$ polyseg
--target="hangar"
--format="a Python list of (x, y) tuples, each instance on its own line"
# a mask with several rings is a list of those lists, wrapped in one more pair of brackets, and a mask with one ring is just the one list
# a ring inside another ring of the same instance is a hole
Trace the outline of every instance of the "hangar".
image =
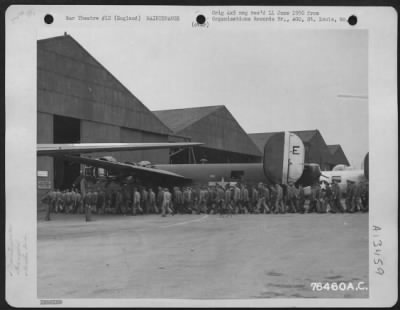
[[(37, 41), (37, 143), (140, 142), (167, 142), (172, 131), (163, 123), (138, 99), (92, 56), (70, 35), (65, 35)], [(48, 157), (39, 157), (38, 162), (38, 198), (50, 188), (62, 188), (69, 187), (81, 171), (79, 164), (71, 164), (61, 160)], [(134, 162), (142, 160), (146, 160), (156, 163), (169, 163), (169, 149), (155, 151), (116, 152), (112, 154), (117, 160)], [(98, 157), (105, 154), (92, 154), (91, 157)]]
[(215, 106), (197, 107), (192, 108), (152, 111), (156, 116), (177, 135), (190, 137), (192, 141), (199, 141), (206, 144), (192, 149), (194, 154), (190, 155), (191, 150), (187, 149), (171, 156), (171, 163), (178, 164), (198, 162), (217, 163), (251, 163), (260, 162), (262, 154), (256, 146), (229, 111), (224, 105), (219, 105)]
[[(322, 136), (317, 128), (316, 130), (291, 131), (299, 136), (303, 142), (305, 147), (305, 163), (315, 163), (319, 164), (322, 170), (331, 170), (334, 165), (337, 165), (333, 162), (333, 158), (329, 149)], [(253, 133), (248, 135), (254, 142), (258, 147), (260, 151), (264, 150), (265, 144), (271, 136), (278, 132), (267, 132), (263, 133)]]
[(342, 145), (336, 144), (334, 145), (328, 145), (329, 151), (331, 152), (333, 164), (332, 168), (337, 165), (339, 164), (343, 164), (349, 166), (350, 166), (350, 164), (341, 146)]

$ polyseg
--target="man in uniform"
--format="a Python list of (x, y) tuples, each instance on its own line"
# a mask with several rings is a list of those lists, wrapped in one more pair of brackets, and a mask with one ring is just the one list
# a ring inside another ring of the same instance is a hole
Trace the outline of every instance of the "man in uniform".
[(342, 194), (341, 195), (341, 190), (338, 184), (338, 180), (334, 179), (333, 178), (332, 189), (332, 194), (331, 213), (341, 212), (342, 214), (344, 211), (344, 209), (341, 202)]
[(183, 209), (184, 213), (191, 213), (190, 204), (191, 199), (191, 195), (190, 191), (188, 187), (184, 187), (183, 190)]
[(359, 184), (354, 184), (354, 194), (352, 204), (352, 206), (354, 210), (354, 212), (361, 211), (362, 209), (361, 198), (361, 194), (362, 188), (361, 183), (357, 183)]
[(283, 190), (280, 184), (276, 183), (275, 186), (276, 197), (275, 200), (275, 209), (276, 213), (282, 213), (282, 214), (286, 213), (285, 206), (283, 202)]
[(163, 196), (162, 213), (162, 217), (164, 217), (168, 215), (168, 214), (172, 214), (171, 205), (171, 200), (172, 196), (168, 188), (164, 188)]
[(216, 200), (216, 212), (219, 212), (217, 213), (222, 214), (224, 210), (224, 206), (225, 192), (222, 186), (221, 185), (217, 185)]
[(242, 184), (241, 186), (240, 193), (240, 205), (242, 209), (241, 212), (245, 213), (245, 214), (249, 213), (249, 192), (246, 185)]
[(192, 190), (192, 213), (199, 213), (200, 203), (200, 188), (201, 187), (197, 186)]
[(152, 188), (149, 188), (148, 195), (149, 193), (148, 199), (149, 207), (149, 211), (152, 213), (158, 213), (158, 210), (156, 202), (156, 196)]
[(142, 213), (142, 210), (140, 204), (141, 196), (137, 188), (135, 187), (133, 190), (133, 202), (132, 211), (132, 215), (136, 215), (138, 212)]
[(216, 212), (217, 194), (216, 187), (214, 186), (207, 188), (208, 192), (207, 207), (207, 213), (210, 214), (215, 214)]
[(225, 192), (224, 203), (224, 213), (233, 215), (232, 214), (233, 212), (233, 209), (231, 203), (232, 199), (231, 188), (227, 185)]
[(93, 189), (89, 188), (85, 196), (84, 204), (85, 208), (85, 216), (86, 222), (87, 222), (91, 221), (91, 211), (93, 200), (94, 202), (92, 190)]
[(163, 203), (164, 193), (163, 189), (159, 186), (158, 185), (157, 194), (157, 204), (158, 208), (161, 212), (162, 214)]
[(325, 182), (325, 191), (324, 204), (324, 208), (325, 212), (330, 212), (330, 211), (332, 208), (331, 204), (332, 200), (332, 195), (333, 195), (331, 186), (326, 180)]
[(269, 191), (263, 183), (259, 183), (258, 188), (258, 197), (257, 208), (256, 208), (258, 212), (266, 214), (266, 213), (270, 213), (271, 210), (266, 202)]
[(64, 207), (64, 211), (66, 214), (70, 212), (71, 211), (72, 203), (72, 199), (71, 192), (67, 189), (65, 189), (63, 195)]
[(233, 198), (232, 202), (233, 204), (234, 214), (239, 214), (241, 206), (240, 205), (240, 188), (236, 185), (234, 185), (233, 188)]
[(99, 214), (99, 210), (103, 215), (105, 212), (105, 194), (104, 190), (100, 188), (98, 191), (97, 201), (96, 208), (96, 209)]
[(252, 187), (251, 198), (251, 212), (254, 213), (259, 214), (260, 210), (257, 207), (257, 202), (258, 204), (259, 195), (256, 186), (253, 185)]
[(149, 208), (148, 195), (148, 191), (143, 186), (141, 193), (141, 203), (143, 210), (145, 214), (149, 214)]
[(77, 188), (74, 188), (72, 192), (73, 206), (72, 204), (73, 213), (77, 213), (79, 207), (80, 195)]
[(203, 186), (201, 188), (200, 186), (198, 202), (197, 214), (203, 213), (206, 207), (206, 192)]
[(91, 210), (92, 214), (93, 212), (97, 214), (98, 211), (97, 208), (98, 193), (96, 189), (93, 189), (92, 196)]
[(317, 184), (313, 184), (311, 187), (311, 194), (309, 208), (307, 213), (318, 212), (320, 212), (319, 192), (319, 183)]
[(369, 208), (368, 204), (369, 200), (369, 186), (368, 181), (364, 181), (360, 184), (361, 186), (360, 194), (361, 204), (361, 211), (364, 212), (368, 212)]
[(115, 210), (116, 214), (125, 214), (124, 206), (123, 205), (124, 201), (123, 196), (122, 189), (118, 189), (115, 193)]
[(41, 201), (46, 204), (46, 210), (45, 221), (50, 221), (50, 216), (52, 207), (55, 200), (55, 192), (54, 190), (50, 190), (44, 197), (42, 197)]
[(178, 187), (176, 187), (175, 196), (176, 212), (183, 213), (184, 213), (183, 206), (184, 202), (183, 199), (183, 194), (180, 188)]
[(302, 214), (304, 214), (305, 210), (304, 203), (305, 205), (305, 195), (303, 186), (300, 184), (299, 183), (297, 194), (297, 202), (298, 212)]
[(351, 213), (355, 212), (354, 211), (353, 204), (354, 195), (355, 193), (354, 184), (351, 180), (347, 180), (347, 185), (346, 196), (345, 200), (346, 212)]
[(59, 189), (57, 188), (55, 191), (55, 197), (54, 212), (57, 213), (60, 211), (61, 203), (62, 203), (61, 200), (61, 193)]
[(288, 212), (291, 213), (296, 213), (297, 211), (297, 200), (296, 202), (297, 191), (295, 187), (293, 182), (290, 181), (287, 188), (287, 197), (286, 201), (288, 208)]
[(129, 212), (130, 211), (128, 211), (132, 203), (132, 192), (128, 186), (127, 184), (124, 184), (120, 191), (121, 191), (121, 197), (118, 197), (121, 199), (120, 208), (121, 213), (125, 215), (126, 214)]

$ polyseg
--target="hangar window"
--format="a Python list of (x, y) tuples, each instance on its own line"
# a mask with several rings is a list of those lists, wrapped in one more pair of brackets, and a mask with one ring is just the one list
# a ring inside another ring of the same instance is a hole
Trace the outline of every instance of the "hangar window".
[(231, 179), (235, 179), (240, 180), (243, 176), (244, 175), (244, 171), (231, 171)]
[(85, 166), (84, 169), (84, 176), (94, 176), (94, 168), (89, 166)]

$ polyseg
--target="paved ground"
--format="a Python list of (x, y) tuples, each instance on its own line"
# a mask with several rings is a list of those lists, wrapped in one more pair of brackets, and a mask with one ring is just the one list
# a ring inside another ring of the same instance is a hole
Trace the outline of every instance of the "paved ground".
[(38, 298), (208, 298), (231, 298), (368, 297), (368, 291), (312, 291), (311, 282), (356, 284), (360, 281), (366, 282), (363, 286), (368, 286), (368, 214), (323, 214), (241, 215), (225, 218), (218, 215), (180, 215), (164, 218), (155, 215), (134, 217), (130, 216), (96, 215), (93, 222), (85, 223), (83, 215), (72, 215), (56, 214), (51, 222), (38, 221)]

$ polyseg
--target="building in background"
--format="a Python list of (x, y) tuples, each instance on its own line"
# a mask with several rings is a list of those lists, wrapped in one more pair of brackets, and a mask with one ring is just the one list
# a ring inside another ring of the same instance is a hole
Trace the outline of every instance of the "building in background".
[(334, 145), (328, 145), (328, 148), (331, 153), (332, 157), (332, 161), (333, 161), (332, 165), (334, 165), (330, 168), (332, 168), (337, 165), (342, 164), (348, 166), (350, 166), (350, 164), (341, 146), (342, 145), (336, 144)]
[[(322, 170), (331, 170), (336, 164), (329, 149), (320, 132), (316, 128), (316, 130), (290, 131), (298, 135), (304, 144), (305, 148), (305, 163), (315, 163), (319, 164)], [(271, 136), (278, 132), (266, 132), (262, 133), (255, 133), (249, 134), (249, 136), (262, 152), (266, 143)]]
[(190, 155), (191, 149), (183, 150), (175, 155), (171, 156), (171, 163), (178, 164), (198, 162), (196, 163), (249, 163), (260, 162), (262, 154), (257, 147), (242, 128), (226, 107), (222, 105), (213, 106), (179, 109), (152, 111), (156, 116), (177, 135), (186, 136), (190, 137), (194, 141), (198, 141), (206, 144), (193, 148), (194, 154)]
[[(106, 69), (95, 59), (74, 39), (69, 35), (65, 35), (37, 41), (37, 143), (80, 143), (113, 142), (167, 142), (172, 131), (162, 122)], [(38, 157), (38, 197), (52, 187), (60, 188), (69, 187), (80, 172), (80, 165), (49, 157)], [(156, 163), (169, 163), (169, 149), (153, 151), (117, 152), (110, 154), (120, 161), (128, 161), (133, 162), (146, 160)], [(106, 154), (91, 154), (92, 158)]]

